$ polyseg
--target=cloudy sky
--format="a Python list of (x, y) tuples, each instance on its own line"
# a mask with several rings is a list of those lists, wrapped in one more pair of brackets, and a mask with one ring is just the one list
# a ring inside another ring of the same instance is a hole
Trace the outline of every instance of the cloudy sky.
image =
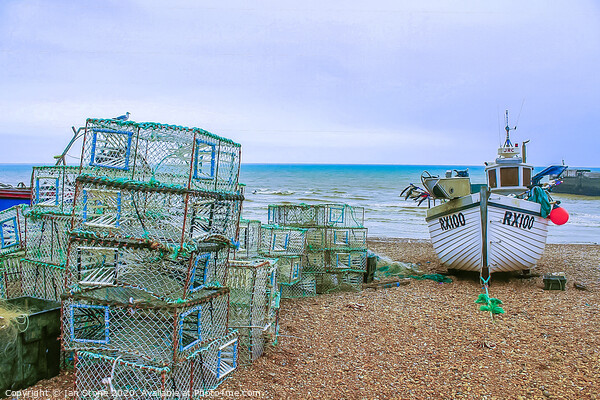
[(600, 166), (600, 3), (593, 0), (495, 0), (461, 1), (439, 0), (300, 1), (84, 0), (0, 0), (0, 163), (49, 163), (71, 138), (71, 125), (82, 126), (88, 117), (114, 117), (129, 111), (134, 121), (149, 121), (200, 127), (243, 144), (243, 162), (292, 163), (480, 164), (493, 158), (502, 132), (504, 109), (510, 109), (515, 141), (531, 140), (528, 159), (537, 166), (564, 161), (571, 166)]

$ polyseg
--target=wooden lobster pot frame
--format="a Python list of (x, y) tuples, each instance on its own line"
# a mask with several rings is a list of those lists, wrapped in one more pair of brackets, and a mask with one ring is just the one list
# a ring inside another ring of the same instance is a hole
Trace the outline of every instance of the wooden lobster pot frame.
[(131, 121), (122, 121), (102, 119), (87, 119), (83, 145), (81, 166), (83, 173), (99, 176), (128, 179), (147, 182), (169, 182), (190, 189), (232, 192), (237, 190), (241, 151), (241, 146), (228, 139), (223, 138), (201, 129), (154, 123), (138, 123)]
[(88, 288), (114, 286), (132, 287), (143, 290), (162, 300), (171, 301), (192, 299), (202, 294), (203, 288), (224, 286), (226, 282), (227, 264), (229, 249), (226, 243), (200, 243), (189, 252), (172, 253), (148, 241), (129, 239), (100, 239), (92, 237), (84, 237), (72, 236), (70, 244), (65, 285), (68, 290), (82, 290)]
[(71, 293), (63, 296), (62, 319), (62, 341), (64, 350), (116, 351), (123, 354), (137, 355), (164, 365), (174, 362), (182, 361), (212, 341), (227, 334), (228, 325), (228, 314), (229, 292), (228, 288), (214, 289), (203, 289), (203, 296), (190, 301), (164, 302), (139, 289), (120, 287), (105, 287), (87, 290), (77, 293)]

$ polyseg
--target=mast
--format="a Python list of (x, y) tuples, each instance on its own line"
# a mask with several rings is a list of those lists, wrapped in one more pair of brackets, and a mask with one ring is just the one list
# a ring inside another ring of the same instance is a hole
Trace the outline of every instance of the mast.
[(504, 147), (512, 147), (512, 144), (510, 140), (510, 131), (512, 130), (516, 130), (516, 125), (514, 128), (510, 128), (509, 123), (508, 114), (508, 110), (506, 110), (505, 115), (506, 127), (505, 125), (506, 135), (506, 140), (504, 144)]

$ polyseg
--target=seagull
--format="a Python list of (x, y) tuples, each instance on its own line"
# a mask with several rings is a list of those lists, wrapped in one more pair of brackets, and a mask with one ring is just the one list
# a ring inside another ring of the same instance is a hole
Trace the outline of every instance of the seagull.
[(118, 117), (114, 118), (115, 120), (126, 121), (129, 119), (130, 113), (128, 112), (127, 111), (125, 115), (122, 115)]

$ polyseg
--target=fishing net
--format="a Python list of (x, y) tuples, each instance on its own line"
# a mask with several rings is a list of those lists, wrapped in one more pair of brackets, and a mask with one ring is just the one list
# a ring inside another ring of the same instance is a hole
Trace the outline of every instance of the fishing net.
[(215, 389), (237, 368), (238, 341), (237, 332), (233, 331), (211, 342), (180, 362), (166, 365), (152, 362), (142, 357), (111, 352), (92, 352), (80, 350), (76, 352), (76, 360), (77, 378), (75, 382), (75, 391), (81, 394), (79, 399), (94, 400), (104, 397), (117, 398), (164, 399), (172, 400), (179, 399), (199, 399), (207, 396), (207, 391)]
[(159, 363), (166, 363), (183, 359), (214, 340), (226, 334), (228, 325), (227, 317), (229, 298), (229, 290), (225, 288), (214, 290), (203, 289), (202, 296), (190, 301), (165, 302), (156, 298), (141, 290), (123, 287), (108, 287), (87, 290), (65, 296), (63, 303), (63, 347), (68, 350), (116, 351), (120, 353), (137, 355)]
[(316, 205), (300, 204), (269, 205), (268, 210), (268, 223), (285, 226), (307, 227), (355, 227), (359, 228), (364, 226), (364, 208), (350, 206), (346, 204), (339, 204), (320, 204)]
[(79, 290), (92, 287), (117, 286), (134, 287), (145, 291), (158, 298), (167, 301), (176, 301), (182, 299), (192, 299), (202, 293), (201, 288), (225, 286), (229, 248), (225, 244), (211, 243), (199, 243), (190, 254), (173, 254), (152, 248), (150, 243), (110, 239), (100, 240), (73, 236), (70, 246), (66, 280), (67, 287), (71, 290)]
[(153, 185), (141, 182), (106, 179), (80, 175), (77, 179), (77, 190), (75, 204), (75, 212), (81, 219), (76, 221), (75, 231), (92, 232), (98, 236), (121, 238), (133, 237), (151, 239), (166, 245), (177, 247), (217, 235), (232, 240), (236, 235), (243, 196), (236, 194), (221, 193), (202, 191), (190, 191), (163, 185)]
[(33, 167), (32, 180), (32, 194), (31, 209), (38, 211), (50, 211), (61, 214), (71, 214), (75, 191), (75, 180), (79, 172), (80, 167), (70, 166), (39, 166)]
[(201, 129), (154, 123), (138, 123), (131, 121), (123, 121), (96, 119), (87, 119), (82, 154), (82, 165), (84, 173), (115, 178), (125, 178), (140, 181), (167, 182), (189, 189), (220, 191), (233, 191), (237, 190), (241, 151), (241, 146), (229, 140), (215, 135)]
[(4, 210), (0, 211), (0, 256), (11, 253), (17, 252), (24, 249), (24, 237), (23, 232), (25, 224), (23, 213), (23, 206), (17, 205)]
[(377, 260), (375, 274), (375, 279), (380, 280), (390, 277), (405, 277), (409, 275), (418, 275), (419, 273), (417, 264), (406, 262), (395, 261), (390, 258), (386, 256), (376, 255)]
[(28, 315), (25, 310), (23, 310), (5, 301), (0, 301), (0, 356), (6, 356), (9, 349), (15, 344), (19, 334), (27, 329), (28, 321)]

